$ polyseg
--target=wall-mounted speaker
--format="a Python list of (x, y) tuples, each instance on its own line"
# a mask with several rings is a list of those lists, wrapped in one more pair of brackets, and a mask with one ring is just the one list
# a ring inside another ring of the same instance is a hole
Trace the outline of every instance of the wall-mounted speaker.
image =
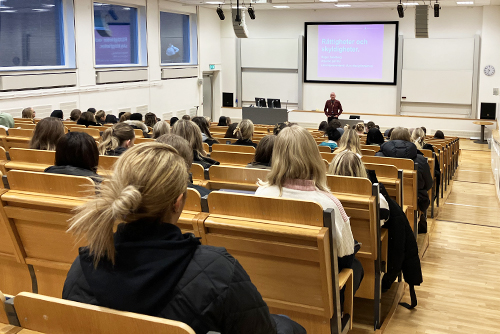
[(234, 107), (233, 101), (234, 101), (233, 97), (233, 93), (229, 93), (223, 92), (222, 101), (223, 108), (224, 107)]
[(481, 119), (486, 119), (495, 120), (496, 118), (496, 103), (481, 103), (480, 118)]

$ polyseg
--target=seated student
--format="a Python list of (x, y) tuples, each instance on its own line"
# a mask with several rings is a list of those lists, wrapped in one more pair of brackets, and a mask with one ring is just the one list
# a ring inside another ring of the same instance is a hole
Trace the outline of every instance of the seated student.
[(215, 139), (213, 138), (210, 131), (209, 126), (210, 123), (205, 118), (201, 116), (197, 116), (192, 119), (192, 120), (200, 129), (202, 136), (202, 141), (206, 143), (210, 146), (211, 146), (215, 143), (220, 143)]
[(418, 228), (418, 233), (427, 233), (427, 228), (426, 213), (430, 203), (428, 194), (428, 190), (432, 188), (432, 178), (427, 160), (412, 142), (408, 130), (401, 127), (396, 127), (392, 132), (390, 141), (385, 143), (380, 147), (380, 151), (376, 153), (376, 156), (381, 156), (410, 159), (418, 163), (418, 193), (417, 204), (418, 208), (421, 212)]
[(379, 146), (385, 142), (384, 137), (380, 131), (380, 130), (375, 127), (372, 127), (368, 132), (367, 136), (366, 145), (377, 145)]
[(385, 138), (390, 139), (390, 137), (394, 128), (389, 128), (391, 129), (387, 129), (384, 133)]
[(82, 113), (80, 117), (77, 122), (78, 125), (85, 125), (86, 127), (93, 126), (97, 126), (99, 125), (96, 121), (95, 115), (91, 112), (87, 111), (87, 112)]
[(225, 138), (237, 138), (236, 133), (235, 135), (235, 130), (238, 125), (238, 123), (233, 123), (229, 125), (224, 137)]
[[(156, 139), (156, 142), (169, 145), (175, 148), (180, 156), (185, 160), (188, 172), (190, 172), (191, 167), (193, 162), (193, 152), (190, 146), (188, 141), (181, 137), (177, 135), (173, 134), (165, 134)], [(189, 176), (188, 188), (194, 189), (198, 191), (201, 197), (208, 195), (212, 191), (199, 185), (194, 185), (192, 182), (192, 177), (191, 172)]]
[(248, 168), (271, 169), (271, 163), (274, 145), (276, 137), (275, 135), (267, 135), (262, 138), (256, 148), (256, 149), (253, 161), (247, 165)]
[(445, 139), (445, 137), (443, 131), (439, 130), (438, 129), (435, 133), (434, 138), (437, 139)]
[(59, 118), (61, 120), (65, 119), (64, 118), (63, 115), (63, 111), (61, 110), (53, 110), (50, 116), (50, 117)]
[[(434, 148), (432, 145), (425, 142), (425, 133), (423, 129), (424, 128), (416, 128), (413, 132), (411, 138), (412, 142), (415, 144), (418, 150), (425, 149), (432, 150), (430, 151), (435, 152)], [(441, 175), (440, 168), (439, 160), (437, 156), (435, 156), (435, 162), (434, 175), (436, 179), (436, 196), (439, 196), (440, 176)]]
[(158, 121), (158, 120), (155, 114), (150, 112), (148, 112), (144, 117), (144, 124), (149, 127), (153, 128), (154, 126)]
[(344, 129), (341, 124), (339, 120), (338, 119), (334, 119), (328, 124), (330, 124), (339, 131), (342, 136), (344, 133)]
[(30, 119), (34, 119), (35, 117), (35, 112), (33, 108), (31, 107), (29, 107), (22, 110), (22, 118)]
[(69, 120), (72, 121), (77, 122), (79, 118), (80, 118), (82, 113), (80, 109), (73, 109), (70, 114), (70, 116)]
[(365, 133), (368, 133), (370, 129), (375, 128), (376, 126), (376, 124), (372, 121), (368, 121), (370, 122), (367, 122), (365, 131), (367, 132)]
[(175, 123), (179, 120), (177, 117), (172, 117), (170, 120), (170, 126), (173, 127)]
[(118, 123), (117, 117), (115, 115), (109, 114), (107, 116), (106, 114), (105, 122), (103, 123), (110, 124), (114, 124)]
[(130, 125), (123, 123), (117, 123), (103, 132), (101, 142), (99, 146), (99, 151), (100, 155), (119, 156), (125, 152), (126, 150), (134, 145), (135, 138), (135, 134), (134, 130)]
[(55, 160), (55, 165), (44, 169), (46, 173), (62, 174), (69, 175), (90, 177), (94, 182), (99, 183), (102, 181), (101, 177), (96, 173), (99, 160), (99, 152), (95, 141), (91, 136), (86, 133), (80, 132), (69, 132), (59, 140), (56, 147)]
[(320, 204), (324, 209), (331, 208), (335, 209), (335, 224), (337, 239), (337, 248), (339, 260), (339, 271), (345, 268), (352, 268), (354, 272), (354, 292), (359, 288), (363, 275), (363, 269), (360, 262), (355, 258), (354, 249), (354, 240), (351, 229), (349, 218), (345, 212), (339, 200), (331, 194), (326, 183), (326, 168), (313, 137), (307, 130), (299, 126), (286, 127), (277, 137), (274, 146), (270, 173), (267, 178), (267, 182), (261, 182), (255, 194), (256, 196), (289, 198), (301, 200), (314, 201)]
[(171, 130), (170, 126), (167, 122), (161, 121), (155, 124), (153, 128), (153, 138), (156, 139), (163, 135), (168, 134), (169, 134)]
[[(133, 127), (132, 128), (141, 130), (143, 132), (143, 136), (147, 138), (149, 137), (148, 134), (149, 130), (147, 126), (141, 120), (137, 119), (140, 117), (136, 116), (134, 117), (132, 116), (136, 114), (132, 114), (131, 118), (130, 120), (126, 120), (122, 123), (124, 123), (129, 125)], [(140, 114), (142, 118), (142, 116), (140, 113), (139, 116)], [(136, 119), (131, 119), (134, 118)]]
[(106, 114), (104, 110), (100, 110), (95, 113), (95, 115), (96, 123), (103, 124), (105, 123), (106, 118)]
[(285, 128), (290, 126), (292, 124), (288, 122), (281, 122), (283, 123), (278, 123), (274, 126), (273, 133), (276, 136)]
[(345, 132), (344, 133), (338, 142), (338, 147), (336, 151), (337, 152), (341, 152), (346, 150), (351, 151), (357, 154), (361, 157), (361, 149), (359, 136), (355, 130), (348, 128), (344, 128)]
[(0, 127), (3, 128), (8, 131), (9, 128), (14, 128), (15, 126), (15, 122), (13, 117), (11, 114), (7, 113), (0, 112)]
[(91, 107), (92, 108), (88, 108), (87, 112), (92, 112), (90, 113), (96, 114), (96, 109)]
[(218, 126), (228, 126), (231, 124), (229, 123), (228, 122), (228, 118), (225, 116), (220, 116), (219, 121), (217, 125)]
[(333, 150), (338, 147), (337, 142), (341, 137), (342, 136), (335, 126), (333, 124), (329, 124), (326, 129), (326, 134), (328, 138), (329, 139), (319, 144), (319, 146), (326, 146)]
[(358, 135), (362, 136), (365, 132), (365, 128), (364, 123), (360, 122), (355, 125), (355, 129)]
[(336, 155), (329, 167), (329, 174), (357, 177), (368, 178), (374, 183), (379, 183), (380, 187), (379, 199), (380, 201), (380, 225), (389, 230), (388, 249), (388, 258), (387, 269), (382, 281), (382, 287), (383, 291), (389, 290), (392, 284), (402, 270), (405, 282), (410, 285), (410, 294), (412, 301), (412, 306), (416, 306), (416, 297), (413, 285), (419, 285), (423, 282), (417, 243), (410, 225), (405, 214), (401, 208), (394, 200), (390, 198), (382, 184), (380, 184), (376, 178), (374, 171), (370, 171), (373, 177), (369, 177), (362, 161), (357, 155), (349, 151), (345, 151)]
[(188, 141), (190, 145), (193, 152), (193, 161), (202, 165), (206, 169), (213, 165), (219, 165), (220, 163), (208, 157), (206, 153), (203, 148), (201, 131), (199, 127), (192, 121), (186, 120), (178, 120), (172, 129), (172, 133), (180, 136)]
[(59, 118), (52, 117), (48, 117), (39, 121), (36, 125), (29, 146), (30, 149), (47, 150), (51, 151), (55, 151), (58, 141), (65, 135), (64, 130), (64, 126)]
[(122, 114), (121, 112), (119, 115), (119, 122), (124, 122), (130, 120), (132, 113), (130, 112), (125, 112)]
[(190, 115), (183, 115), (182, 118), (182, 120), (191, 120), (191, 119)]
[(234, 131), (238, 139), (235, 143), (231, 144), (234, 145), (238, 145), (251, 146), (256, 147), (258, 143), (254, 143), (252, 140), (254, 131), (254, 125), (252, 121), (248, 119), (244, 119), (237, 125)]
[[(273, 334), (277, 333), (304, 334), (305, 330), (287, 317), (269, 314), (269, 309), (242, 266), (223, 248), (201, 245), (199, 240), (191, 234), (182, 234), (176, 224), (182, 212), (186, 199), (186, 190), (189, 177), (185, 161), (172, 146), (159, 143), (145, 143), (132, 148), (117, 163), (111, 180), (103, 184), (98, 194), (91, 200), (82, 205), (70, 222), (69, 232), (87, 241), (87, 246), (79, 249), (79, 253), (67, 275), (62, 295), (64, 299), (116, 309), (160, 317), (185, 323), (198, 334), (210, 332), (249, 334)], [(114, 234), (115, 222), (120, 222)]]
[(131, 113), (130, 120), (136, 121), (138, 121), (142, 122), (143, 120), (143, 115), (140, 113), (133, 113), (132, 115)]
[(322, 121), (319, 126), (318, 129), (318, 131), (326, 132), (326, 129), (328, 125), (328, 122), (326, 121)]

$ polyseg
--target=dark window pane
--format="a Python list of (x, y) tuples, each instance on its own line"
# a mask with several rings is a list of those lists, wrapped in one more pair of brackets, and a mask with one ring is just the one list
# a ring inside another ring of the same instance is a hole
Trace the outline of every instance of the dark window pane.
[(95, 53), (96, 65), (138, 64), (138, 52), (137, 43), (138, 39), (137, 22), (137, 8), (100, 3), (94, 3), (95, 49)]
[(161, 29), (160, 33), (161, 41), (161, 63), (190, 63), (190, 28), (189, 15), (164, 12), (161, 12), (160, 17), (160, 23)]
[(27, 66), (60, 66), (65, 65), (64, 48), (62, 0), (2, 0), (0, 3), (0, 67)]

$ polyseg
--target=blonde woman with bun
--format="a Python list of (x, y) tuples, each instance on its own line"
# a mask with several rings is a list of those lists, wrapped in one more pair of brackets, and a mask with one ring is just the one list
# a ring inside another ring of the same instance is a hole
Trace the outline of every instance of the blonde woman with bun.
[(238, 124), (233, 133), (237, 136), (238, 140), (232, 145), (241, 145), (257, 147), (257, 143), (254, 143), (252, 140), (254, 132), (254, 125), (252, 121), (248, 119), (244, 119)]
[(360, 136), (364, 134), (365, 132), (365, 127), (364, 123), (360, 122), (355, 125), (355, 129), (358, 135)]
[(350, 129), (349, 128), (345, 129), (344, 133), (338, 142), (338, 147), (335, 152), (350, 151), (351, 151), (357, 154), (361, 157), (361, 146), (359, 136), (354, 129)]
[(103, 184), (98, 194), (80, 207), (70, 222), (69, 231), (78, 238), (87, 242), (87, 246), (79, 249), (79, 254), (68, 273), (62, 295), (66, 299), (126, 311), (144, 314), (183, 322), (199, 334), (211, 331), (223, 333), (264, 333), (274, 334), (290, 328), (296, 329), (286, 333), (304, 334), (305, 330), (299, 325), (286, 317), (270, 314), (266, 304), (241, 265), (223, 248), (201, 245), (199, 239), (188, 233), (183, 235), (176, 225), (186, 201), (186, 188), (189, 177), (185, 161), (172, 146), (159, 143), (145, 143), (129, 149), (117, 162), (112, 178)]
[(314, 201), (320, 204), (324, 209), (333, 208), (335, 212), (335, 224), (337, 240), (337, 249), (339, 260), (339, 270), (352, 267), (355, 272), (355, 281), (354, 286), (355, 290), (359, 287), (363, 274), (362, 265), (354, 258), (354, 240), (351, 229), (349, 218), (345, 212), (341, 203), (336, 197), (331, 194), (327, 185), (326, 168), (315, 141), (311, 134), (304, 128), (295, 125), (283, 129), (276, 138), (271, 163), (271, 170), (268, 175), (267, 182), (259, 181), (259, 187), (256, 192), (255, 196), (289, 198), (301, 200)]

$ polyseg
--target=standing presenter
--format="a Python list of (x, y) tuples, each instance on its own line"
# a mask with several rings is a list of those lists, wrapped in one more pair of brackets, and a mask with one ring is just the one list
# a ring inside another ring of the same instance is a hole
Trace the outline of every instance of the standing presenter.
[(330, 95), (330, 99), (326, 101), (324, 109), (324, 112), (328, 119), (328, 123), (334, 119), (338, 119), (340, 115), (341, 115), (343, 111), (342, 106), (339, 100), (336, 99), (336, 95), (333, 91)]

